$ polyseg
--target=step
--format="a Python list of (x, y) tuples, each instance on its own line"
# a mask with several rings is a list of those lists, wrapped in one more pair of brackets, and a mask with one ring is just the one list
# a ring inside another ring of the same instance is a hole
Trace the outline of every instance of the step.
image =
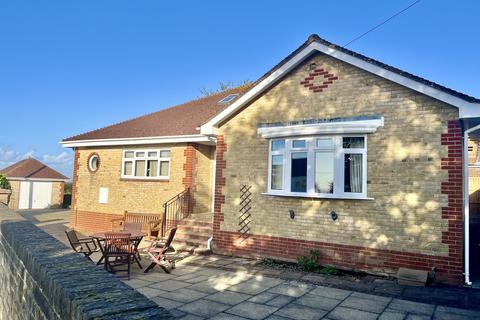
[(194, 233), (186, 231), (187, 232), (180, 232), (182, 231), (178, 232), (177, 233), (175, 237), (178, 240), (183, 240), (202, 241), (208, 241), (208, 240), (211, 236), (211, 234), (202, 234)]
[(191, 255), (207, 255), (212, 253), (212, 251), (204, 246), (194, 246), (186, 244), (180, 244), (175, 247), (175, 250), (180, 253), (185, 253)]
[(195, 233), (199, 234), (212, 235), (213, 233), (213, 229), (208, 227), (191, 226), (187, 225), (182, 225), (177, 227), (177, 233)]
[(192, 219), (188, 218), (180, 221), (178, 223), (179, 227), (181, 225), (195, 226), (204, 227), (209, 227), (213, 228), (213, 223), (211, 222), (207, 222), (199, 221)]

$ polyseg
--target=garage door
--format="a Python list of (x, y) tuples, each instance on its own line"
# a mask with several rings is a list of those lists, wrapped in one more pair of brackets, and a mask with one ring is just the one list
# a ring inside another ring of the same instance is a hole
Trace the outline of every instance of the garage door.
[(31, 200), (30, 201), (31, 187), (31, 182), (27, 181), (22, 181), (20, 182), (19, 201), (19, 209), (29, 209)]
[(52, 183), (50, 182), (38, 182), (22, 181), (20, 184), (19, 209), (43, 209), (47, 208), (51, 205)]
[(42, 209), (47, 208), (49, 207), (51, 203), (51, 199), (52, 183), (50, 182), (33, 182), (32, 193), (32, 204), (31, 208), (34, 209)]

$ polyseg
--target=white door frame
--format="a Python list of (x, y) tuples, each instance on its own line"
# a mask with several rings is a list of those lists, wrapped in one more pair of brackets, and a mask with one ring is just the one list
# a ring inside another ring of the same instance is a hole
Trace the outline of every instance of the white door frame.
[(464, 222), (464, 267), (465, 285), (471, 285), (470, 276), (470, 219), (469, 196), (469, 177), (468, 156), (468, 152), (469, 134), (472, 132), (480, 129), (480, 125), (477, 125), (464, 131), (463, 142), (463, 182)]

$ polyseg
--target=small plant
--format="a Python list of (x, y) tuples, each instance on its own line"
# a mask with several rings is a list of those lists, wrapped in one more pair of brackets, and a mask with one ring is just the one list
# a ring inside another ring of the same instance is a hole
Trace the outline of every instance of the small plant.
[(314, 271), (317, 267), (317, 262), (319, 258), (319, 251), (316, 249), (311, 249), (308, 255), (300, 256), (297, 259), (297, 264), (300, 270), (305, 271)]
[(11, 186), (7, 178), (1, 174), (0, 175), (0, 188), (2, 189), (6, 189), (10, 190), (11, 188)]
[(323, 266), (318, 272), (325, 275), (335, 275), (339, 274), (339, 273), (338, 269), (332, 266)]

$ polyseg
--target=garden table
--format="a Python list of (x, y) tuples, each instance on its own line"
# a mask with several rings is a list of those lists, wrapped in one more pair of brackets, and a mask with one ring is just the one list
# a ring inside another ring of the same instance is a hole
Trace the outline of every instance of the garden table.
[[(134, 247), (134, 254), (133, 256), (135, 261), (141, 270), (143, 268), (140, 262), (141, 258), (139, 254), (138, 247), (145, 234), (141, 232), (137, 231), (121, 231), (116, 233), (130, 233), (130, 239)], [(100, 232), (92, 234), (91, 237), (97, 240), (102, 256), (101, 259), (97, 262), (97, 266), (98, 265), (102, 264), (105, 258), (105, 249), (102, 242), (105, 240), (105, 233), (111, 233), (111, 231), (103, 231), (105, 232)]]

